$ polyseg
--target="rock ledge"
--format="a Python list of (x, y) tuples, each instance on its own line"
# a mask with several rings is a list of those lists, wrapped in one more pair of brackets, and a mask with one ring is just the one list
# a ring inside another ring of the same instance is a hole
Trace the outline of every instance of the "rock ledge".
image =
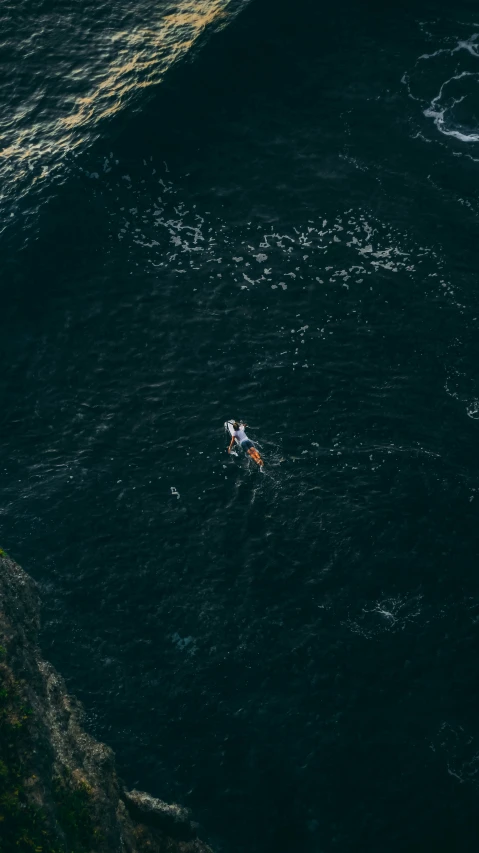
[(197, 838), (197, 824), (191, 821), (189, 812), (180, 806), (167, 804), (144, 792), (126, 791), (116, 773), (114, 755), (111, 749), (88, 735), (82, 727), (83, 713), (81, 705), (68, 694), (64, 680), (41, 656), (37, 643), (39, 627), (39, 598), (36, 583), (0, 549), (0, 827), (0, 853), (30, 853), (34, 850), (44, 853), (211, 853), (211, 849)]

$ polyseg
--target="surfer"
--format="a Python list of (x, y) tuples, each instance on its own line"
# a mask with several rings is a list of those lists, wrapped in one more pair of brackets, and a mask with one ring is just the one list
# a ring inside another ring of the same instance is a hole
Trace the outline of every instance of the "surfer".
[(235, 442), (236, 441), (245, 452), (261, 467), (265, 464), (264, 463), (260, 455), (253, 442), (247, 436), (244, 428), (245, 424), (234, 421), (228, 421), (227, 425), (231, 438), (230, 444), (228, 448), (228, 452), (229, 454)]

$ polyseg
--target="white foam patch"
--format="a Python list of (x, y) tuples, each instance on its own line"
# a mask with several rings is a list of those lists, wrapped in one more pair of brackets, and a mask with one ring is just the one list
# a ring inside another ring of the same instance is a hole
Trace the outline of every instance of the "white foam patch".
[[(361, 283), (364, 276), (379, 270), (413, 273), (416, 269), (411, 256), (415, 248), (402, 245), (404, 237), (361, 211), (348, 211), (348, 218), (339, 215), (329, 224), (323, 217), (317, 226), (294, 227), (290, 233), (271, 229), (269, 233), (262, 230), (258, 238), (253, 225), (242, 235), (229, 235), (224, 224), (210, 221), (206, 212), (200, 213), (187, 207), (178, 197), (180, 192), (171, 181), (160, 180), (162, 192), (151, 209), (133, 213), (134, 207), (120, 217), (117, 239), (124, 240), (128, 236), (137, 245), (150, 251), (144, 261), (158, 268), (174, 270), (177, 274), (210, 267), (209, 280), (226, 276), (242, 289), (252, 289), (266, 285), (272, 290), (280, 292), (288, 289), (287, 279), (299, 286), (306, 281), (314, 281), (319, 284), (336, 283), (349, 290), (351, 280)], [(350, 250), (350, 264), (337, 267), (334, 257), (337, 244), (344, 259), (344, 247)], [(254, 268), (267, 260), (270, 265), (256, 273)], [(153, 240), (152, 230), (162, 231), (163, 235)], [(263, 246), (269, 246), (269, 255), (258, 250)], [(132, 227), (132, 219), (136, 219), (136, 227)], [(300, 250), (308, 248), (307, 255)], [(238, 244), (243, 251), (237, 253)]]
[[(123, 171), (120, 165), (101, 178), (116, 195), (117, 207), (112, 219), (112, 238), (124, 244), (125, 257), (131, 252), (133, 268), (143, 266), (154, 287), (160, 287), (164, 275), (171, 282), (177, 281), (184, 296), (223, 303), (225, 295), (236, 291), (238, 300), (260, 299), (261, 311), (270, 312), (272, 300), (283, 300), (286, 306), (292, 306), (309, 291), (320, 290), (325, 299), (316, 300), (313, 314), (297, 316), (291, 334), (279, 328), (277, 349), (268, 353), (262, 351), (256, 369), (288, 368), (305, 372), (316, 366), (317, 340), (326, 341), (338, 332), (340, 323), (357, 324), (366, 335), (374, 333), (369, 319), (363, 316), (362, 301), (365, 293), (373, 291), (387, 303), (390, 286), (405, 282), (425, 298), (447, 299), (459, 306), (454, 289), (444, 273), (444, 261), (438, 250), (418, 244), (411, 236), (363, 210), (351, 208), (329, 217), (322, 215), (283, 229), (277, 222), (266, 231), (264, 225), (250, 222), (241, 227), (219, 219), (193, 203), (186, 204), (181, 184), (176, 184), (162, 166), (150, 162), (127, 183), (120, 179)], [(145, 194), (145, 183), (159, 188), (155, 198)]]
[(444, 772), (453, 777), (458, 784), (470, 783), (476, 788), (479, 780), (479, 743), (476, 737), (455, 719), (453, 722), (443, 721), (430, 739), (429, 747), (442, 761)]
[(352, 632), (360, 635), (367, 639), (371, 639), (380, 634), (403, 631), (409, 624), (419, 622), (422, 610), (422, 595), (409, 597), (398, 596), (379, 600), (373, 603), (368, 607), (363, 607), (360, 613), (354, 617), (349, 619), (344, 623)]
[[(479, 68), (476, 62), (479, 58), (479, 33), (475, 32), (465, 38), (458, 36), (454, 38), (444, 36), (440, 30), (436, 37), (431, 31), (426, 34), (430, 40), (441, 40), (447, 44), (417, 57), (413, 70), (404, 72), (400, 82), (407, 88), (409, 97), (422, 104), (423, 115), (434, 122), (435, 127), (442, 135), (467, 144), (479, 142), (479, 127), (475, 127), (475, 115), (477, 111), (476, 85), (479, 81)], [(461, 116), (466, 116), (471, 115), (470, 127), (467, 119), (458, 117), (455, 108), (462, 104)], [(434, 80), (438, 80), (435, 94), (427, 94)], [(422, 133), (416, 133), (414, 137), (430, 142)]]
[[(476, 376), (474, 372), (470, 375), (464, 371), (449, 365), (444, 385), (444, 389), (447, 395), (459, 403), (463, 408), (467, 416), (473, 420), (479, 420), (479, 390), (477, 386)], [(449, 358), (450, 362), (457, 361), (458, 357), (462, 363), (463, 349), (456, 340), (449, 349)]]

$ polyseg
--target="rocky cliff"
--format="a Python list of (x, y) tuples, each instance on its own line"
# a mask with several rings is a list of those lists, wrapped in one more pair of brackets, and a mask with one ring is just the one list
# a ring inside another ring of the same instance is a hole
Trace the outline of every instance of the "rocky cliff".
[(39, 627), (39, 599), (35, 582), (0, 550), (0, 853), (140, 853), (212, 853), (197, 837), (196, 828), (185, 809), (175, 805), (168, 805), (143, 792), (125, 790), (117, 774), (112, 750), (90, 737), (82, 728), (82, 707), (68, 693), (63, 679), (48, 662), (42, 659), (37, 643)]

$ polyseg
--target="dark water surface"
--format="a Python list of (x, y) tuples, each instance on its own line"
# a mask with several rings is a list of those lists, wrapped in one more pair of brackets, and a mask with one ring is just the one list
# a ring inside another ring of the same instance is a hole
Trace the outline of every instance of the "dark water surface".
[[(4, 131), (2, 281), (2, 544), (40, 581), (44, 603), (43, 649), (87, 706), (90, 731), (113, 746), (127, 783), (191, 806), (215, 849), (224, 853), (476, 851), (479, 840), (478, 524), (479, 298), (477, 250), (479, 138), (479, 15), (473, 3), (339, 4), (253, 0), (249, 5), (189, 2), (170, 7), (124, 1), (117, 5), (71, 4), (71, 15), (44, 4), (42, 30), (28, 2), (19, 28), (3, 29), (12, 64), (3, 96)], [(228, 416), (244, 417), (267, 462), (262, 474), (242, 456), (228, 457), (222, 424)]]

